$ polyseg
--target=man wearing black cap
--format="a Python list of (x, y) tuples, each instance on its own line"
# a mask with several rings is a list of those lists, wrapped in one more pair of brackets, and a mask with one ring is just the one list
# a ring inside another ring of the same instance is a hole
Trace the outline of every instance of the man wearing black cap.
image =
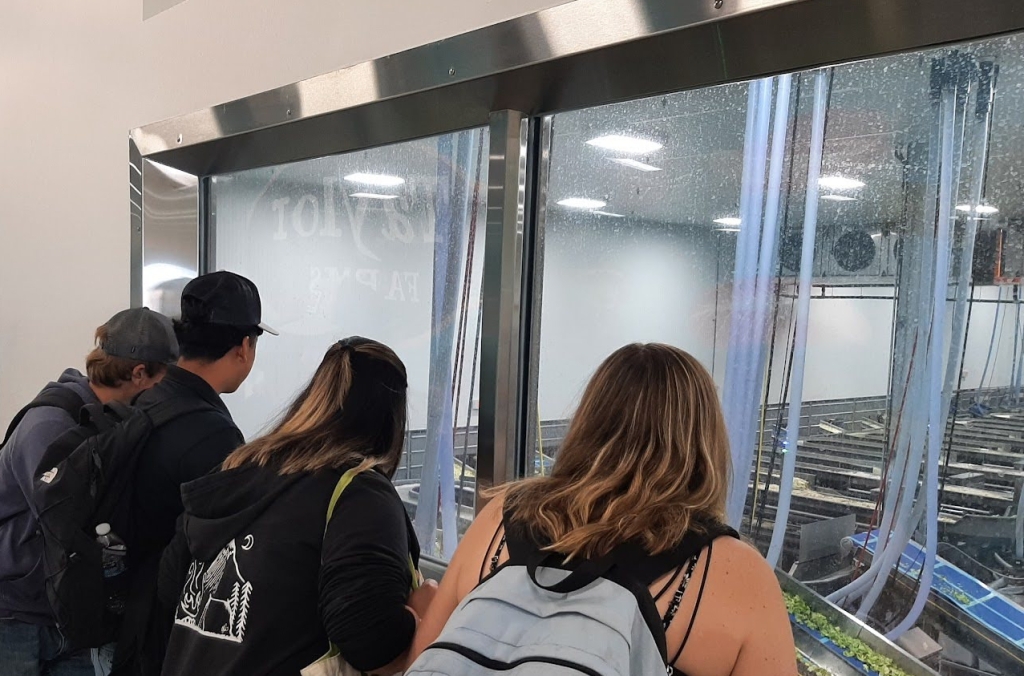
[(50, 383), (12, 422), (0, 452), (0, 674), (93, 674), (93, 666), (88, 651), (62, 655), (62, 641), (47, 601), (42, 566), (42, 541), (38, 534), (38, 522), (30, 506), (37, 467), (48, 447), (59, 437), (79, 424), (78, 413), (85, 404), (117, 402), (126, 404), (161, 380), (180, 353), (170, 319), (144, 308), (121, 311), (95, 332), (96, 347), (86, 358), (87, 377), (75, 369), (67, 369), (56, 382)]
[(262, 322), (260, 297), (256, 286), (249, 280), (231, 272), (218, 272), (198, 277), (186, 286), (181, 297), (181, 318), (173, 325), (182, 354), (176, 366), (171, 366), (163, 382), (137, 399), (136, 406), (146, 408), (171, 398), (187, 398), (207, 403), (209, 408), (178, 418), (154, 431), (141, 454), (137, 473), (134, 529), (138, 541), (127, 543), (133, 556), (133, 580), (124, 626), (114, 662), (116, 674), (158, 674), (172, 617), (158, 606), (155, 594), (160, 555), (174, 535), (177, 521), (183, 511), (180, 486), (209, 473), (245, 440), (219, 395), (235, 392), (247, 378), (253, 366), (258, 338), (264, 333), (277, 334)]

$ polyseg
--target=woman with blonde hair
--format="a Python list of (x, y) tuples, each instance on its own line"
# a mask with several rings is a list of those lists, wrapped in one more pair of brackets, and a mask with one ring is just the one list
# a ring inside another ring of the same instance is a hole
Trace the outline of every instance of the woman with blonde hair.
[[(694, 357), (679, 349), (660, 344), (632, 344), (618, 350), (596, 369), (560, 447), (550, 476), (529, 479), (501, 489), (474, 522), (459, 547), (415, 638), (411, 674), (571, 673), (602, 674), (650, 673), (650, 667), (690, 676), (791, 676), (796, 673), (794, 644), (779, 584), (764, 559), (723, 523), (729, 468), (728, 439), (713, 379)], [(637, 611), (632, 625), (622, 617), (623, 609)], [(608, 585), (607, 578), (631, 593)], [(645, 662), (635, 652), (651, 653)]]
[(434, 591), (429, 585), (409, 593), (418, 580), (416, 565), (420, 551), (403, 505), (390, 480), (399, 465), (405, 440), (407, 382), (404, 364), (388, 346), (363, 338), (348, 338), (330, 347), (311, 381), (272, 431), (231, 453), (219, 472), (182, 487), (185, 514), (180, 532), (164, 556), (160, 584), (161, 601), (174, 612), (174, 625), (162, 673), (166, 676), (211, 674), (244, 676), (366, 672), (394, 673), (401, 670), (419, 619)]

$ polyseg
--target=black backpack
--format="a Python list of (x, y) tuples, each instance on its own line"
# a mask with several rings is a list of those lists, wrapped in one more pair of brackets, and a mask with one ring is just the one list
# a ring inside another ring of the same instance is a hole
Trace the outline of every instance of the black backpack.
[[(113, 584), (124, 584), (125, 580), (109, 581), (103, 577), (102, 548), (96, 541), (95, 527), (102, 523), (110, 524), (114, 533), (130, 544), (134, 539), (132, 509), (134, 479), (140, 453), (154, 430), (181, 416), (212, 408), (209, 403), (183, 398), (171, 398), (144, 408), (126, 406), (118, 403), (85, 405), (80, 412), (80, 425), (59, 437), (48, 447), (37, 470), (33, 497), (43, 540), (44, 555), (43, 559), (47, 597), (57, 625), (71, 649), (101, 646), (116, 640), (121, 617), (107, 611), (107, 598)], [(128, 560), (130, 567), (131, 553), (129, 544)]]

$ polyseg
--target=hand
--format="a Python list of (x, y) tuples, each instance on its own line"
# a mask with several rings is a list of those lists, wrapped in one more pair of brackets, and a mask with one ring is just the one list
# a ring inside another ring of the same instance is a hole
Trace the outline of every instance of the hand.
[(426, 580), (419, 587), (411, 593), (406, 604), (420, 620), (425, 616), (426, 612), (437, 593), (438, 587), (437, 582), (433, 580)]

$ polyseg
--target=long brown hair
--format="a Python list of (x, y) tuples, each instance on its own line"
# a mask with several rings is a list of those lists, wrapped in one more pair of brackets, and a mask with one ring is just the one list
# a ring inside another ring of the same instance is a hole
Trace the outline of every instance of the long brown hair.
[(559, 450), (550, 476), (523, 481), (505, 490), (505, 506), (511, 520), (551, 543), (549, 549), (573, 557), (599, 557), (625, 541), (637, 541), (652, 555), (676, 547), (686, 532), (711, 519), (723, 520), (730, 467), (727, 433), (713, 378), (693, 356), (677, 348), (661, 344), (631, 344), (617, 350), (601, 364), (587, 386)]
[(225, 470), (252, 464), (273, 468), (281, 475), (360, 464), (365, 468), (375, 466), (390, 478), (396, 471), (403, 451), (407, 413), (407, 379), (405, 365), (390, 348), (378, 342), (364, 338), (353, 337), (338, 342), (329, 349), (310, 382), (272, 431), (233, 452), (222, 465)]

